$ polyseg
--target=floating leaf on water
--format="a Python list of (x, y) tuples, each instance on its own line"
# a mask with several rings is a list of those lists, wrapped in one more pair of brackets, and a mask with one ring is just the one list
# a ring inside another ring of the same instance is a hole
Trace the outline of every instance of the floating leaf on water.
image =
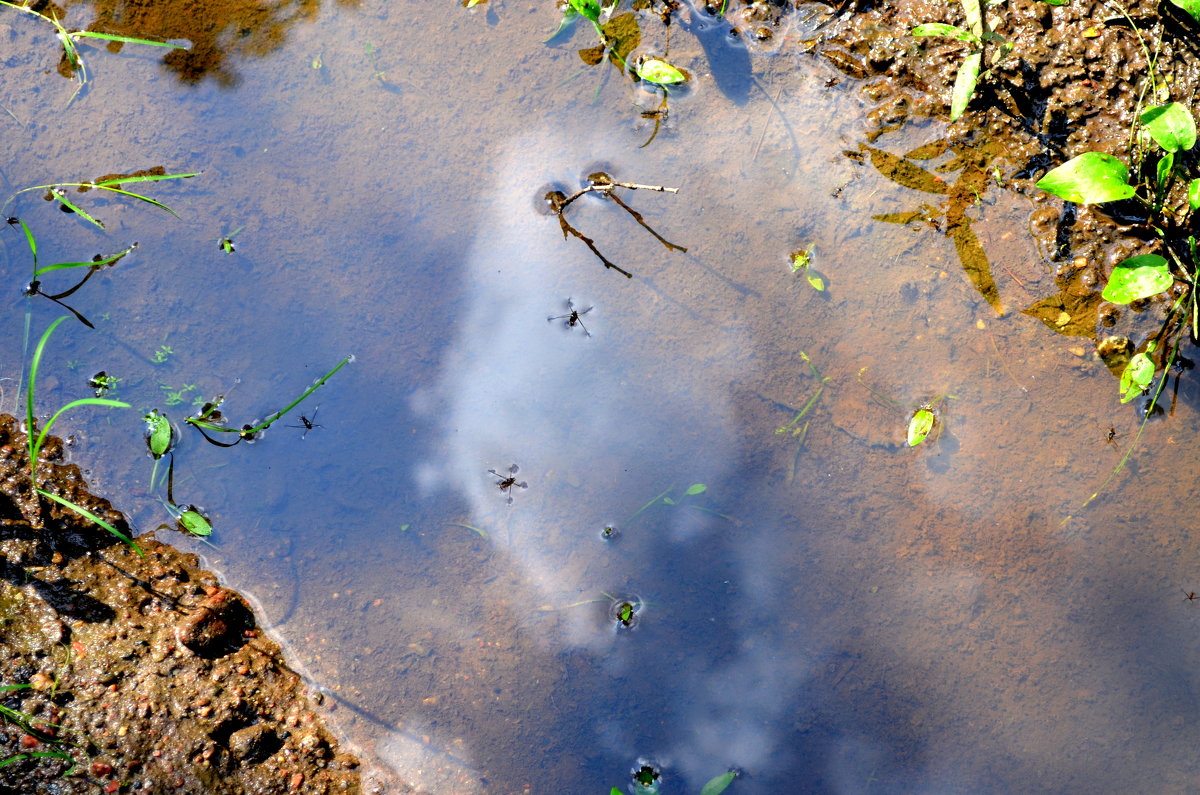
[(725, 791), (731, 784), (738, 774), (734, 769), (723, 774), (710, 779), (701, 789), (700, 795), (719, 795)]
[(195, 536), (209, 536), (212, 532), (212, 528), (210, 523), (204, 516), (194, 509), (190, 508), (181, 512), (177, 519), (179, 525), (185, 530)]
[(173, 432), (169, 421), (166, 416), (154, 409), (144, 417), (148, 428), (148, 445), (153, 456), (157, 459), (166, 453), (171, 446)]
[(1086, 152), (1050, 171), (1036, 183), (1036, 187), (1069, 201), (1084, 204), (1096, 204), (1133, 198), (1136, 191), (1134, 186), (1128, 184), (1128, 169), (1122, 161), (1110, 155), (1097, 152)]
[(688, 487), (684, 494), (688, 496), (704, 493), (707, 489), (707, 485), (700, 483), (695, 483)]
[(815, 246), (811, 245), (805, 249), (794, 252), (791, 256), (791, 266), (794, 273), (809, 267), (811, 260), (811, 254)]
[(1191, 111), (1186, 105), (1174, 102), (1166, 105), (1147, 108), (1140, 116), (1141, 123), (1159, 145), (1166, 151), (1171, 153), (1190, 150), (1195, 144), (1197, 139), (1197, 128)]
[(1146, 352), (1133, 355), (1122, 374), (1120, 381), (1120, 389), (1122, 393), (1121, 403), (1126, 403), (1132, 400), (1146, 390), (1153, 379), (1155, 371), (1155, 365)]
[(926, 438), (935, 425), (936, 419), (934, 412), (930, 408), (922, 407), (913, 414), (909, 422), (907, 432), (907, 442), (909, 446), (915, 446), (921, 444)]
[(1167, 260), (1159, 255), (1146, 254), (1129, 258), (1119, 263), (1114, 269), (1101, 295), (1104, 299), (1113, 303), (1126, 304), (1161, 293), (1173, 285), (1174, 279), (1170, 273)]
[(825, 286), (823, 278), (815, 273), (814, 271), (810, 271), (806, 274), (806, 278), (809, 284), (815, 289), (822, 292), (825, 290)]
[(642, 80), (660, 85), (666, 85), (682, 83), (686, 81), (686, 75), (676, 67), (661, 59), (651, 57), (643, 60), (637, 65), (636, 73)]

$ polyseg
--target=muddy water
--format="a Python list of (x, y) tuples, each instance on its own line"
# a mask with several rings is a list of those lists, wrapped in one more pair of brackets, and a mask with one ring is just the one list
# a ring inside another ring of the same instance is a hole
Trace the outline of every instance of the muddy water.
[[(38, 391), (44, 411), (85, 393), (85, 379), (101, 368), (124, 379), (117, 392), (134, 410), (70, 416), (76, 459), (143, 531), (163, 524), (136, 418), (155, 406), (181, 421), (193, 400), (227, 393), (226, 414), (240, 424), (279, 408), (349, 352), (357, 359), (297, 410), (317, 427), (276, 427), (255, 444), (220, 450), (187, 433), (176, 457), (175, 499), (204, 507), (215, 524), (214, 549), (181, 538), (248, 594), (378, 769), (434, 792), (598, 792), (626, 782), (640, 758), (662, 766), (662, 792), (692, 792), (731, 766), (745, 771), (731, 792), (987, 791), (1189, 789), (1200, 774), (1200, 755), (1188, 738), (1196, 704), (1199, 609), (1183, 596), (1200, 585), (1190, 526), (1196, 389), (1184, 382), (1172, 418), (1149, 425), (1132, 465), (1081, 511), (1133, 439), (1137, 423), (1084, 339), (1057, 336), (1018, 310), (1058, 290), (1028, 230), (1029, 201), (964, 175), (973, 156), (1005, 174), (1004, 152), (944, 152), (920, 163), (957, 191), (915, 190), (883, 175), (873, 150), (899, 155), (942, 140), (933, 121), (874, 136), (870, 102), (849, 79), (807, 52), (799, 27), (750, 52), (696, 21), (673, 30), (670, 58), (696, 76), (649, 147), (656, 97), (631, 89), (611, 67), (585, 68), (574, 51), (594, 43), (584, 24), (547, 46), (554, 9), (497, 0), (473, 11), (400, 1), (217, 13), (196, 56), (164, 66), (158, 51), (86, 49), (94, 81), (69, 109), (48, 26), (0, 15), (7, 67), (0, 73), (6, 194), (23, 186), (158, 166), (204, 176), (151, 191), (182, 217), (86, 195), (108, 228), (98, 233), (28, 194), (13, 206), (40, 238), (42, 263), (87, 257), (140, 241), (138, 253), (72, 297), (97, 330), (68, 323), (53, 339)], [(613, 203), (584, 196), (566, 216), (633, 279), (606, 270), (578, 239), (566, 240), (537, 198), (600, 167), (621, 179), (680, 189), (623, 196), (685, 254), (667, 250)], [(17, 374), (29, 257), (18, 234), (1, 238), (12, 302), (2, 317), (9, 374)], [(917, 405), (940, 398), (940, 435), (915, 450), (904, 446), (904, 424)], [(820, 293), (788, 268), (789, 253), (808, 246), (828, 289)], [(991, 289), (960, 264), (966, 228), (987, 254)], [(62, 312), (44, 300), (31, 305), (34, 334)], [(619, 628), (611, 615), (621, 602), (636, 606), (635, 627)], [(546, 318), (566, 313), (570, 298), (588, 331)], [(135, 33), (187, 36), (150, 18)], [(924, 219), (901, 225), (876, 218), (918, 211)], [(83, 27), (93, 13), (77, 6), (66, 21)], [(662, 48), (661, 29), (649, 26), (643, 44)], [(234, 255), (216, 244), (239, 227)], [(518, 464), (510, 493), (497, 480)]]

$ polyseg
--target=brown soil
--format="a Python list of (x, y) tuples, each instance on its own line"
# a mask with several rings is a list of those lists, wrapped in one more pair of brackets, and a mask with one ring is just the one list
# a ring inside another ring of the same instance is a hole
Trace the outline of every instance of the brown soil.
[[(316, 712), (321, 696), (309, 693), (283, 660), (279, 646), (259, 631), (247, 603), (237, 594), (220, 586), (216, 575), (198, 568), (198, 560), (144, 534), (136, 540), (142, 556), (91, 522), (45, 499), (40, 506), (30, 495), (25, 440), (12, 417), (0, 416), (0, 649), (0, 684), (26, 686), (3, 693), (7, 719), (0, 729), (0, 758), (14, 760), (0, 769), (0, 791), (25, 793), (168, 792), (191, 793), (360, 792), (357, 758), (341, 751)], [(62, 463), (62, 444), (50, 439), (38, 474), (44, 486), (125, 531), (125, 521), (106, 501), (88, 493), (77, 466)]]

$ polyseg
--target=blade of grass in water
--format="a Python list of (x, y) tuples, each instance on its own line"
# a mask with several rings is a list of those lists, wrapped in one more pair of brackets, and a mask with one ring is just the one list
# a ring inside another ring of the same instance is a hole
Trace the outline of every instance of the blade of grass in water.
[(129, 254), (136, 248), (137, 244), (135, 243), (118, 253), (110, 257), (99, 260), (89, 261), (56, 263), (36, 270), (36, 259), (35, 264), (34, 278), (36, 278), (44, 274), (59, 270), (80, 267), (99, 267), (112, 264)]
[(86, 38), (98, 39), (118, 42), (138, 44), (186, 50), (191, 48), (184, 45), (125, 36), (88, 31), (76, 31), (69, 34), (73, 39)]
[(320, 378), (297, 398), (285, 407), (271, 415), (264, 421), (252, 427), (239, 429), (219, 426), (200, 418), (190, 417), (185, 421), (198, 427), (218, 432), (238, 433), (244, 436), (250, 436), (265, 430), (308, 397), (317, 389), (323, 385), (344, 366), (354, 360), (354, 355), (346, 357), (331, 370)]
[(135, 550), (139, 556), (144, 557), (144, 553), (135, 542), (112, 525), (89, 511), (64, 498), (39, 488), (37, 493), (54, 501), (72, 510), (95, 523)]
[[(153, 182), (176, 179), (184, 179), (200, 175), (202, 172), (183, 173), (159, 175), (145, 175), (117, 178), (95, 182), (64, 182), (32, 186), (21, 189), (10, 195), (0, 210), (1, 212), (8, 207), (17, 196), (27, 192), (48, 190), (53, 192), (56, 199), (76, 212), (82, 212), (72, 203), (65, 199), (64, 193), (60, 193), (59, 189), (72, 187), (88, 189), (95, 188), (135, 198), (165, 210), (178, 217), (176, 212), (159, 201), (146, 196), (114, 187), (123, 184)], [(102, 228), (104, 227), (89, 216), (90, 220)]]

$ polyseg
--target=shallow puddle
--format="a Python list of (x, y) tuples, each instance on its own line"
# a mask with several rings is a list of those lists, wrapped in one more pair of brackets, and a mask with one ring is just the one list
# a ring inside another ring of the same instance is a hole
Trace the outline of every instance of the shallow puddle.
[[(1085, 339), (1057, 335), (1020, 310), (1058, 289), (1027, 229), (1033, 206), (987, 179), (1014, 169), (1001, 152), (957, 152), (934, 121), (873, 136), (869, 101), (851, 80), (806, 50), (800, 24), (749, 50), (696, 13), (671, 32), (670, 60), (693, 75), (650, 145), (660, 95), (635, 89), (609, 65), (585, 66), (575, 51), (595, 44), (586, 21), (546, 45), (559, 17), (551, 5), (494, 1), (472, 10), (413, 2), (305, 4), (268, 13), (217, 9), (204, 55), (168, 69), (157, 50), (85, 48), (93, 80), (68, 109), (73, 84), (58, 74), (53, 31), (18, 14), (3, 14), (4, 190), (159, 166), (203, 175), (149, 191), (181, 215), (84, 193), (103, 233), (26, 193), (11, 207), (38, 234), (42, 263), (89, 257), (140, 241), (139, 250), (70, 300), (97, 328), (65, 323), (49, 348), (37, 395), (42, 412), (82, 395), (96, 370), (118, 376), (125, 412), (78, 411), (66, 420), (91, 481), (146, 532), (170, 519), (153, 495), (139, 416), (158, 407), (178, 422), (218, 393), (238, 425), (281, 408), (349, 353), (356, 360), (255, 443), (220, 450), (188, 430), (176, 456), (175, 497), (211, 515), (215, 549), (174, 534), (258, 602), (264, 621), (335, 707), (334, 717), (378, 769), (433, 792), (605, 792), (646, 761), (662, 769), (661, 792), (694, 792), (730, 767), (743, 771), (729, 792), (1127, 791), (1194, 787), (1200, 760), (1190, 736), (1200, 656), (1197, 550), (1190, 540), (1197, 389), (1184, 379), (1170, 420), (1149, 424), (1129, 467), (1082, 511), (1134, 438), (1138, 423)], [(593, 171), (679, 191), (617, 194), (684, 253), (667, 249), (616, 204), (595, 194), (577, 199), (563, 216), (632, 279), (606, 268), (540, 201), (549, 189), (573, 191)], [(63, 311), (49, 302), (17, 300), (30, 272), (26, 242), (11, 228), (0, 239), (11, 308), (2, 315), (7, 374), (17, 377), (27, 305), (35, 336)], [(928, 442), (910, 449), (904, 434), (911, 412), (932, 401), (940, 418)], [(823, 292), (790, 267), (792, 253), (808, 248)], [(642, 46), (665, 47), (660, 27), (649, 27)], [(72, 6), (66, 22), (85, 26), (91, 14)]]

